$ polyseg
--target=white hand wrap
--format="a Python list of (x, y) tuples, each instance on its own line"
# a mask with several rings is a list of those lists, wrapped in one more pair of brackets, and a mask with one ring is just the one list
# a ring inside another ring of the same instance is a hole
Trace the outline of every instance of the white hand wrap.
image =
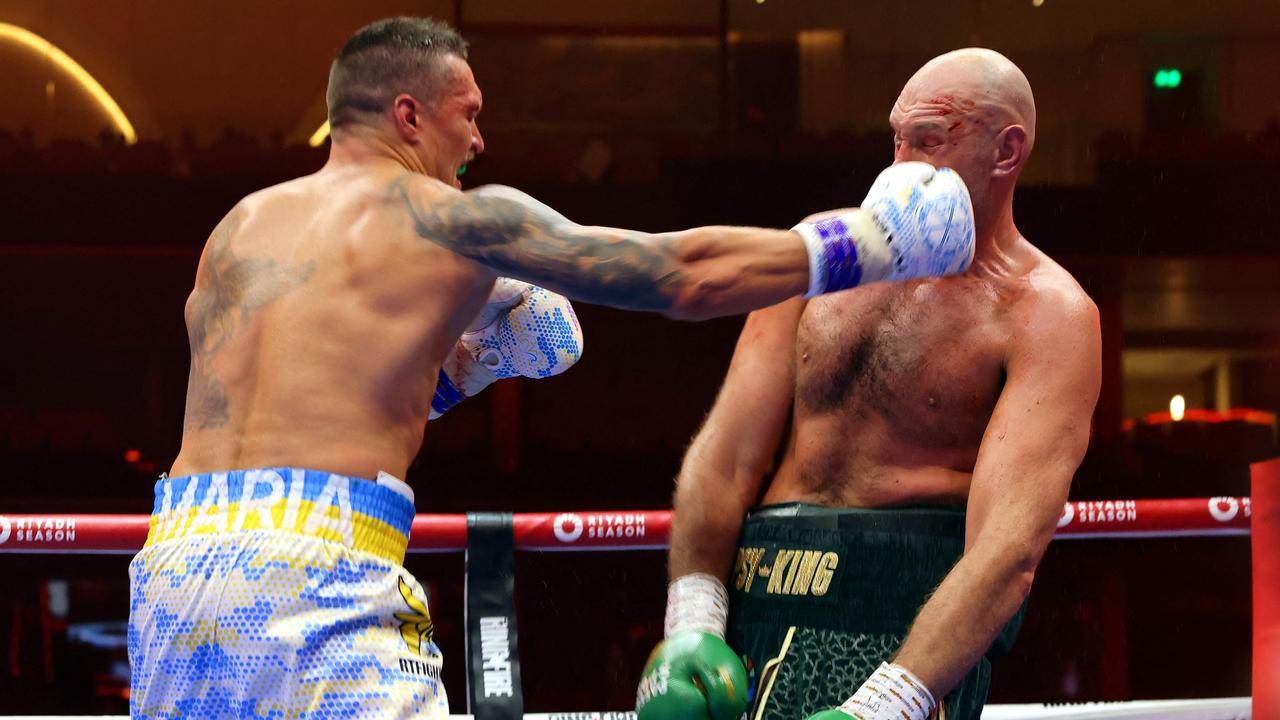
[(664, 638), (678, 633), (693, 630), (704, 632), (723, 640), (726, 632), (728, 608), (728, 597), (726, 588), (718, 578), (705, 573), (692, 573), (678, 578), (669, 585), (664, 628)]
[(909, 671), (899, 665), (883, 662), (853, 695), (837, 709), (859, 720), (927, 720), (936, 703), (931, 693), (924, 684)]

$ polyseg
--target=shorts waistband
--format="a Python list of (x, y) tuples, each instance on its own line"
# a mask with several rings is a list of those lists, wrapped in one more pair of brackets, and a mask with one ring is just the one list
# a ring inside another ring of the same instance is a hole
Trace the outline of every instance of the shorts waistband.
[(963, 536), (965, 525), (965, 511), (956, 508), (937, 506), (912, 506), (876, 509), (833, 507), (795, 502), (758, 506), (750, 511), (747, 522), (761, 524), (818, 530), (849, 531), (864, 533), (888, 532), (893, 534)]
[(415, 511), (412, 500), (396, 490), (369, 480), (327, 472), (294, 468), (263, 468), (159, 479), (155, 486), (155, 501), (146, 546), (190, 535), (265, 530), (305, 535), (331, 541), (402, 564)]
[(850, 509), (801, 504), (762, 507), (752, 512), (741, 529), (731, 588), (730, 612), (735, 622), (798, 625), (847, 632), (905, 634), (916, 612), (964, 552), (964, 514), (956, 510), (926, 508)]

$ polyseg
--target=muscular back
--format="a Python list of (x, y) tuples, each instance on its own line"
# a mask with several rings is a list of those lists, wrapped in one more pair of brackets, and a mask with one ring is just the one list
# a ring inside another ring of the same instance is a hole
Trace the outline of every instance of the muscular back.
[(294, 465), (372, 478), (381, 469), (401, 476), (420, 447), (438, 368), (445, 354), (483, 302), (494, 276), (477, 264), (417, 236), (399, 194), (387, 192), (396, 174), (338, 167), (250, 195), (229, 213), (209, 237), (185, 311), (192, 355), (182, 449), (171, 471), (176, 474), (254, 467)]
[(797, 327), (795, 393), (791, 442), (767, 494), (766, 503), (799, 500), (835, 505), (871, 507), (916, 503), (964, 504), (982, 438), (1004, 386), (1009, 348), (1032, 304), (1045, 301), (1035, 286), (1052, 285), (1083, 294), (1063, 269), (1035, 251), (1042, 261), (1028, 276), (1002, 280), (968, 276), (877, 285), (810, 301)]

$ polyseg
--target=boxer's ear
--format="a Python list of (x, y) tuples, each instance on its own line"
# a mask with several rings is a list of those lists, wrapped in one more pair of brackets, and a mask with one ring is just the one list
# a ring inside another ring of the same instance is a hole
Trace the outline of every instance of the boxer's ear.
[(398, 134), (407, 142), (411, 144), (416, 144), (421, 141), (417, 138), (421, 117), (421, 104), (410, 94), (399, 94), (393, 101), (393, 120)]
[(1016, 173), (1025, 163), (1030, 149), (1027, 142), (1028, 136), (1026, 129), (1020, 125), (1015, 124), (1004, 128), (995, 138), (995, 161), (992, 173), (993, 177), (1003, 177)]

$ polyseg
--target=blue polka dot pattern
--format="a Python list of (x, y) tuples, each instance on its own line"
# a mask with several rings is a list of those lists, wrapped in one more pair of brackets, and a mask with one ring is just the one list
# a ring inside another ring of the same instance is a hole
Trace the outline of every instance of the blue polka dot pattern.
[(401, 565), (333, 540), (270, 529), (235, 530), (189, 535), (151, 544), (132, 560), (128, 649), (133, 672), (130, 705), (132, 718), (444, 718), (449, 711), (441, 676), (441, 653), (431, 637), (431, 624), (422, 587)]
[(529, 286), (522, 302), (497, 319), (493, 326), (482, 331), (464, 335), (463, 341), (474, 345), (472, 353), (483, 358), (486, 350), (495, 351), (501, 360), (490, 369), (498, 379), (518, 376), (543, 378), (559, 374), (575, 363), (582, 356), (583, 334), (574, 310), (566, 298), (536, 286)]
[[(922, 163), (898, 163), (883, 171), (871, 188), (862, 206), (873, 213), (892, 238), (889, 245), (893, 260), (888, 279), (893, 280), (940, 276), (963, 272), (972, 260), (974, 251), (974, 219), (967, 188), (957, 174), (949, 168), (932, 169)], [(916, 182), (903, 182), (901, 178), (913, 174), (932, 175), (927, 184)]]

